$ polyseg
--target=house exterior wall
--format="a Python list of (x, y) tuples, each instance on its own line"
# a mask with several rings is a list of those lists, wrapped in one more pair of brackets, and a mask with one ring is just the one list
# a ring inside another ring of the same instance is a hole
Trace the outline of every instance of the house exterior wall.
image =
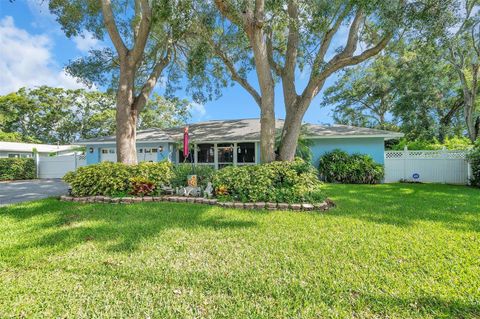
[[(158, 148), (162, 147), (163, 151), (157, 153), (157, 161), (168, 160), (172, 161), (174, 152), (173, 151), (173, 147), (174, 146), (170, 147), (171, 143), (163, 142), (158, 143), (137, 143), (137, 149), (141, 147), (152, 148)], [(116, 144), (110, 143), (108, 144), (104, 144), (86, 145), (86, 159), (87, 165), (99, 163), (101, 159), (101, 148), (116, 148)], [(90, 152), (90, 148), (92, 148), (94, 152)]]
[[(384, 164), (384, 138), (322, 138), (320, 139), (314, 139), (311, 148), (313, 156), (312, 161), (313, 165), (318, 166), (319, 160), (322, 155), (335, 149), (340, 149), (350, 154), (357, 153), (370, 155), (377, 163)], [(137, 148), (144, 147), (162, 147), (163, 151), (157, 153), (157, 161), (168, 160), (174, 163), (177, 161), (177, 146), (173, 143), (163, 142), (165, 143), (137, 143)], [(86, 145), (86, 157), (87, 165), (92, 164), (99, 163), (101, 158), (100, 149), (103, 148), (114, 148), (116, 144), (108, 144)], [(260, 163), (260, 143), (256, 142), (256, 163)], [(90, 148), (93, 148), (93, 153), (90, 152)]]
[(350, 154), (357, 153), (370, 155), (374, 160), (376, 162), (380, 164), (384, 164), (384, 138), (372, 138), (325, 138), (313, 140), (313, 145), (310, 147), (313, 155), (312, 162), (315, 167), (318, 167), (320, 157), (326, 153), (338, 149), (342, 150)]

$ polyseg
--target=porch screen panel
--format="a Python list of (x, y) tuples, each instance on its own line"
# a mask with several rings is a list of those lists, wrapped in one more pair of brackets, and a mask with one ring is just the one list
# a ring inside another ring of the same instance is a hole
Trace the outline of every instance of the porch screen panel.
[(202, 164), (214, 164), (214, 144), (198, 144), (197, 147), (197, 163)]
[(237, 146), (237, 164), (241, 165), (242, 164), (254, 164), (255, 162), (255, 143), (238, 143)]

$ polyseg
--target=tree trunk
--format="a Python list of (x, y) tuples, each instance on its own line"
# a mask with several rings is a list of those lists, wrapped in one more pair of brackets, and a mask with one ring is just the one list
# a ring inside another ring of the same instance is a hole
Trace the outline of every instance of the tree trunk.
[(262, 107), (261, 112), (261, 116), (260, 120), (261, 124), (260, 139), (260, 158), (262, 163), (267, 163), (275, 161), (275, 118), (273, 110), (273, 107)]
[(268, 53), (264, 35), (262, 29), (256, 26), (252, 26), (249, 33), (250, 40), (253, 50), (257, 76), (261, 93), (261, 116), (260, 121), (261, 125), (260, 140), (260, 148), (261, 152), (260, 157), (262, 163), (267, 163), (275, 161), (275, 122), (274, 99), (274, 95), (275, 85), (268, 60)]
[[(286, 108), (287, 109), (286, 116), (282, 132), (282, 137), (280, 149), (280, 160), (285, 161), (292, 161), (295, 157), (298, 141), (301, 131), (302, 121), (306, 110), (302, 102), (302, 105), (287, 105)], [(306, 104), (309, 105), (310, 101)]]
[(116, 99), (116, 139), (117, 161), (123, 163), (131, 165), (137, 164), (136, 143), (136, 126), (138, 118), (138, 112), (134, 104), (134, 76), (133, 67), (127, 66), (122, 66), (120, 72), (121, 74)]

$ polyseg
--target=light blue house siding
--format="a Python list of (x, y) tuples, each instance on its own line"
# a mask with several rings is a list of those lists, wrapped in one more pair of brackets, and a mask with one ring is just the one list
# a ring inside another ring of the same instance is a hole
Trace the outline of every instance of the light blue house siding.
[(377, 163), (384, 164), (384, 138), (371, 137), (367, 138), (322, 138), (313, 140), (313, 144), (311, 148), (313, 155), (312, 161), (315, 166), (318, 167), (320, 157), (324, 154), (332, 151), (335, 149), (340, 149), (350, 154), (357, 153), (370, 155)]
[[(367, 138), (326, 138), (314, 139), (311, 148), (313, 156), (312, 163), (318, 168), (320, 156), (335, 149), (340, 149), (350, 154), (357, 153), (370, 155), (377, 163), (384, 164), (384, 138), (369, 137)], [(156, 143), (137, 143), (137, 149), (141, 147), (154, 148), (163, 148), (162, 152), (157, 152), (157, 161), (169, 160), (176, 164), (177, 148), (173, 143), (162, 142)], [(86, 160), (88, 165), (101, 162), (101, 148), (116, 148), (114, 143), (105, 144), (87, 145)], [(260, 164), (260, 143), (256, 143), (256, 162)]]
[[(162, 142), (158, 143), (137, 143), (137, 149), (142, 147), (147, 148), (158, 148), (162, 147), (163, 148), (162, 152), (158, 152), (156, 157), (157, 161), (168, 160), (175, 161), (175, 155), (174, 148), (172, 143)], [(101, 148), (116, 148), (116, 144), (110, 143), (109, 144), (87, 145), (86, 150), (86, 159), (87, 165), (98, 163), (101, 161)]]

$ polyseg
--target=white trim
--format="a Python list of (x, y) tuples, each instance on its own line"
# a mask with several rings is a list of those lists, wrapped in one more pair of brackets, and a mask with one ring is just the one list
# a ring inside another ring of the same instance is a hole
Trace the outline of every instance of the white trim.
[[(116, 141), (100, 141), (102, 142), (97, 141), (95, 142), (76, 142), (76, 144), (81, 145), (100, 145), (109, 144), (116, 145)], [(137, 139), (136, 144), (156, 143), (176, 143), (176, 141), (170, 140), (152, 140), (148, 141), (138, 140)]]
[(380, 138), (389, 139), (400, 138), (404, 136), (404, 134), (402, 133), (397, 133), (399, 134), (391, 135), (340, 135), (320, 136), (306, 136), (303, 138), (308, 139), (323, 139), (336, 138), (334, 139), (343, 138)]

